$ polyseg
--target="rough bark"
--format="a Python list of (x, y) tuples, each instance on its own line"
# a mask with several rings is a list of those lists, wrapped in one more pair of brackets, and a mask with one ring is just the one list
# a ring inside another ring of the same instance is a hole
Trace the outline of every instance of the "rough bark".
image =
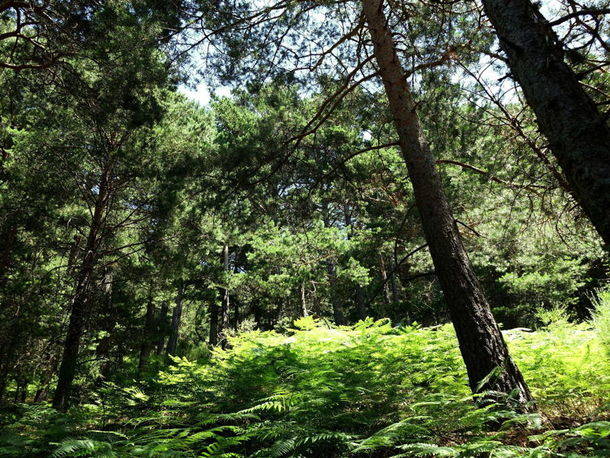
[(84, 255), (77, 275), (77, 279), (70, 306), (70, 318), (66, 337), (64, 344), (61, 363), (58, 376), (58, 380), (52, 403), (54, 408), (66, 411), (69, 406), (69, 398), (75, 373), (81, 338), (83, 334), (90, 297), (90, 291), (94, 275), (104, 218), (111, 195), (110, 183), (111, 177), (111, 167), (107, 166), (102, 175), (98, 188), (99, 190), (87, 238)]
[(610, 246), (610, 133), (607, 118), (584, 90), (573, 70), (565, 63), (563, 48), (547, 20), (529, 0), (482, 0), (484, 9), (498, 35), (501, 47), (508, 57), (508, 64), (514, 77), (520, 85), (527, 101), (535, 113), (540, 130), (548, 138), (550, 147), (571, 188), (572, 193), (606, 244)]
[[(460, 348), (467, 370), (470, 386), (473, 392), (480, 389), (513, 394), (521, 407), (531, 400), (531, 396), (520, 372), (511, 359), (501, 333), (494, 319), (465, 251), (436, 169), (435, 162), (420, 126), (414, 103), (385, 18), (382, 0), (363, 0), (363, 10), (374, 47), (374, 53), (383, 82), (399, 140), (400, 148), (407, 166), (423, 228), (435, 268), (457, 336)], [(499, 369), (501, 373), (482, 384), (486, 376)]]

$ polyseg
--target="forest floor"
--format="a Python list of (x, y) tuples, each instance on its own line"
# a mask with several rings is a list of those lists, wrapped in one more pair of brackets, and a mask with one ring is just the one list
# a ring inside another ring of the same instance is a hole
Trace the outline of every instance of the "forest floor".
[(306, 317), (284, 332), (244, 331), (230, 338), (228, 349), (210, 352), (203, 347), (186, 358), (174, 358), (170, 365), (139, 382), (125, 375), (102, 385), (84, 403), (62, 415), (45, 404), (13, 406), (4, 411), (0, 440), (0, 456), (207, 456), (306, 457), (513, 456), (610, 456), (610, 354), (593, 323), (572, 324), (562, 318), (535, 331), (509, 330), (504, 333), (511, 350), (536, 399), (536, 413), (520, 414), (511, 411), (506, 404), (478, 407), (469, 392), (453, 331), (449, 325), (429, 328), (391, 326), (390, 322), (366, 320), (350, 327), (338, 327)]

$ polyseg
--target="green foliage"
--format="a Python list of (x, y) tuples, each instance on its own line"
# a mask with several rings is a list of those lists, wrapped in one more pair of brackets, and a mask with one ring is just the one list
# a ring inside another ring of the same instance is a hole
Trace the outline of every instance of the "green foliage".
[(605, 349), (608, 357), (610, 357), (610, 288), (606, 288), (605, 290), (600, 290), (594, 298), (593, 301), (594, 306), (593, 317), (593, 323), (599, 340)]
[(541, 263), (539, 259), (534, 260), (534, 264), (524, 267), (522, 274), (512, 272), (504, 274), (499, 281), (514, 298), (515, 305), (521, 310), (530, 308), (536, 305), (548, 308), (569, 306), (578, 300), (575, 295), (576, 291), (584, 285), (583, 279), (586, 268), (578, 259), (561, 259), (549, 260)]
[[(170, 369), (162, 373), (146, 393), (135, 387), (106, 386), (95, 405), (79, 407), (64, 416), (42, 406), (30, 407), (6, 422), (0, 444), (6, 456), (46, 451), (53, 456), (208, 456), (296, 457), (301, 456), (516, 456), (562, 456), (566, 453), (607, 453), (609, 449), (610, 423), (602, 420), (608, 413), (610, 394), (610, 363), (598, 331), (588, 323), (577, 325), (565, 321), (533, 332), (511, 331), (504, 334), (535, 396), (540, 412), (536, 414), (516, 414), (497, 405), (477, 406), (469, 392), (453, 331), (449, 326), (430, 328), (395, 328), (386, 320), (367, 320), (350, 327), (335, 327), (309, 317), (299, 319), (287, 333), (248, 331), (229, 338), (229, 350), (215, 350), (209, 360), (200, 363), (176, 356)], [(598, 421), (578, 426), (597, 417)]]

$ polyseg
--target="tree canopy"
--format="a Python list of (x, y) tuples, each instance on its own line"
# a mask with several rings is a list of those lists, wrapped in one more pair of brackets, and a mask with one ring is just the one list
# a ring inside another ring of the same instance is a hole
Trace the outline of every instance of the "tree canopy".
[[(608, 293), (610, 166), (608, 127), (608, 2), (484, 0), (480, 2), (375, 0), (59, 1), (0, 2), (0, 456), (603, 456), (609, 449), (610, 298)], [(197, 87), (212, 94), (204, 104), (191, 97)]]

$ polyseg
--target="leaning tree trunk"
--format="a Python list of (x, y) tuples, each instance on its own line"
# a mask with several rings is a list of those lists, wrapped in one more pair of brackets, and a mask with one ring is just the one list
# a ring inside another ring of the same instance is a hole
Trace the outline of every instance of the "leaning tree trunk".
[[(532, 398), (523, 377), (511, 358), (499, 328), (495, 321), (467, 256), (436, 170), (435, 162), (420, 126), (413, 99), (383, 12), (383, 0), (363, 0), (363, 10), (374, 47), (374, 53), (383, 82), (399, 140), (401, 151), (407, 166), (423, 228), (438, 278), (451, 316), (467, 371), (471, 389), (475, 392), (481, 389), (512, 394), (523, 409)], [(497, 368), (501, 369), (496, 376), (483, 380)]]
[(508, 58), (508, 64), (513, 75), (520, 85), (527, 101), (535, 113), (540, 130), (548, 138), (551, 150), (560, 165), (569, 184), (573, 195), (583, 209), (606, 244), (610, 247), (610, 134), (607, 118), (583, 89), (575, 73), (564, 61), (564, 53), (561, 45), (551, 26), (538, 9), (528, 0), (482, 0), (485, 11), (497, 33), (501, 46)]
[(52, 403), (54, 408), (66, 411), (69, 406), (69, 398), (75, 373), (81, 338), (84, 331), (86, 316), (91, 294), (91, 288), (97, 259), (97, 255), (104, 218), (111, 195), (110, 183), (111, 171), (110, 167), (106, 167), (99, 184), (99, 190), (87, 239), (84, 256), (78, 273), (75, 287), (70, 306), (70, 317), (68, 329), (64, 345), (61, 363), (58, 376), (58, 380)]

